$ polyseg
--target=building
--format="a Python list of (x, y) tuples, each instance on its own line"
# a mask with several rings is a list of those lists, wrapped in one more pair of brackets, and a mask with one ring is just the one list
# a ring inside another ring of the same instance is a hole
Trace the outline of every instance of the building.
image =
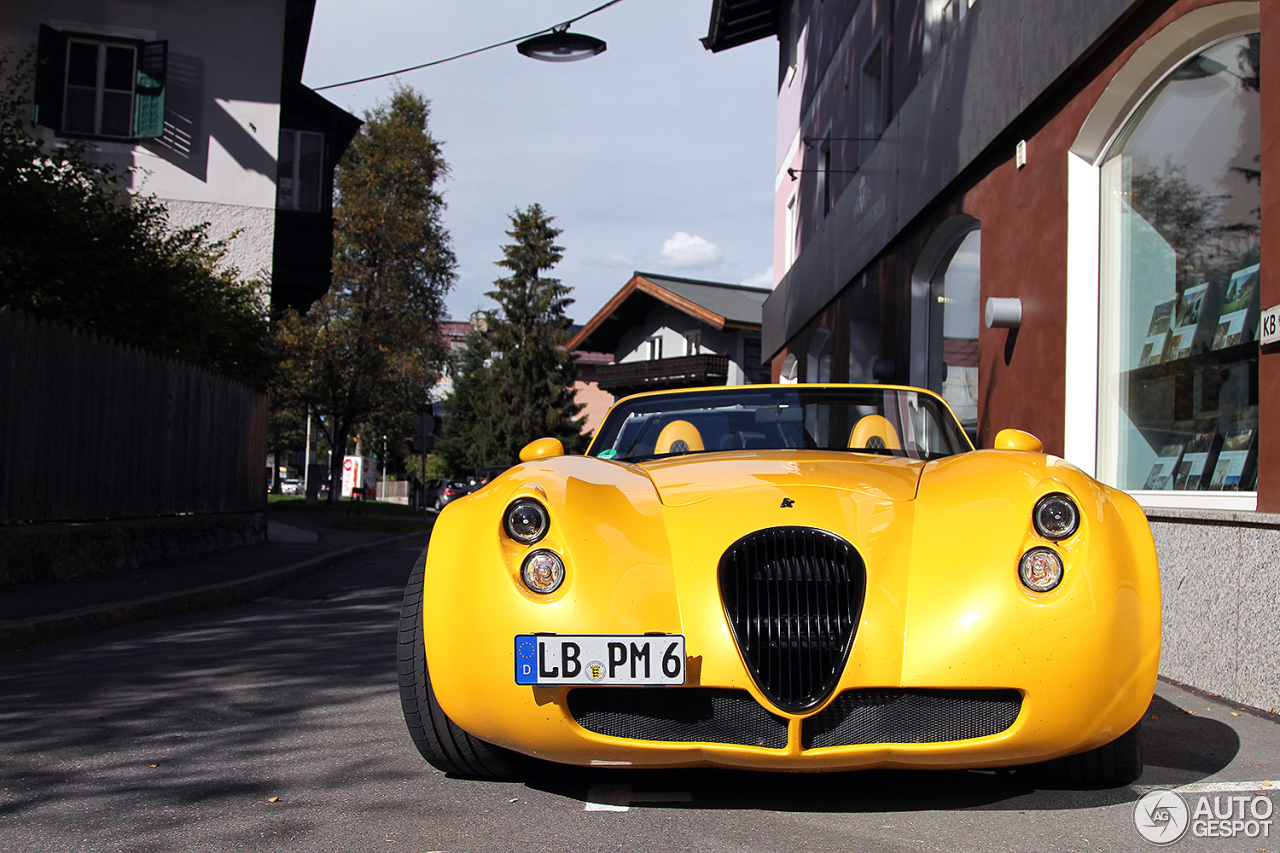
[(300, 84), (315, 0), (286, 0), (153, 3), (129, 0), (102, 3), (83, 0), (11, 0), (0, 23), (0, 47), (20, 56), (31, 50), (37, 62), (33, 94), (35, 130), (50, 140), (74, 138), (90, 141), (89, 159), (114, 166), (131, 191), (153, 194), (165, 204), (174, 228), (208, 222), (214, 239), (232, 238), (227, 260), (244, 275), (271, 282), (271, 301), (304, 309), (329, 287), (333, 239), (331, 211), (334, 166), (359, 127), (358, 120)]
[(598, 386), (616, 397), (647, 390), (722, 384), (737, 385), (769, 381), (760, 357), (760, 308), (771, 290), (636, 272), (623, 288), (578, 331), (568, 345), (571, 350), (613, 353), (613, 363), (596, 368)]
[(947, 397), (980, 447), (1006, 426), (1031, 430), (1054, 453), (1135, 496), (1152, 521), (1165, 579), (1166, 642), (1162, 672), (1266, 709), (1280, 705), (1280, 663), (1262, 650), (1280, 593), (1280, 492), (1280, 353), (1259, 343), (1259, 314), (1280, 302), (1276, 255), (1280, 186), (1261, 177), (1280, 151), (1280, 103), (1260, 97), (1280, 66), (1280, 3), (1199, 0), (715, 0), (705, 45), (714, 52), (766, 36), (779, 39), (775, 221), (776, 288), (763, 307), (763, 351), (778, 379), (798, 381), (882, 379), (931, 387)]

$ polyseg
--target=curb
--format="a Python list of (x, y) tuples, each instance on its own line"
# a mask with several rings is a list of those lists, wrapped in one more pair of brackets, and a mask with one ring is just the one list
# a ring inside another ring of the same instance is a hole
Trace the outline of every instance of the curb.
[(289, 565), (233, 581), (77, 610), (29, 619), (0, 622), (0, 654), (12, 653), (80, 635), (104, 630), (140, 621), (253, 601), (275, 589), (353, 556), (380, 548), (428, 537), (430, 529), (355, 545)]

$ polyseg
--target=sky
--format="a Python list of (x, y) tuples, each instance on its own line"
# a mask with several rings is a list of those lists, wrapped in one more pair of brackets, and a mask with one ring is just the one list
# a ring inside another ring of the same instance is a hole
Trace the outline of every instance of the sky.
[[(707, 34), (712, 0), (623, 0), (570, 28), (606, 40), (606, 52), (579, 62), (551, 63), (523, 57), (510, 45), (395, 77), (324, 90), (320, 94), (358, 116), (388, 98), (398, 80), (431, 100), (430, 133), (440, 142), (451, 173), (442, 187), (447, 207), (443, 218), (458, 259), (458, 281), (446, 300), (452, 319), (465, 320), (475, 309), (496, 307), (484, 294), (492, 289), (513, 211), (538, 203), (560, 229), (565, 258), (548, 274), (573, 288), (570, 318), (584, 324), (639, 270), (688, 278), (772, 287), (776, 39), (770, 38), (712, 55), (698, 40)], [(590, 11), (605, 0), (318, 0), (302, 82), (313, 88), (408, 67), (532, 33)]]

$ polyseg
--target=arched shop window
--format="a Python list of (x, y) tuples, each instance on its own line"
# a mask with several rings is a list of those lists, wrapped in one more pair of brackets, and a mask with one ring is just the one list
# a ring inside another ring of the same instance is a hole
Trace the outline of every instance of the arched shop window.
[(977, 400), (979, 365), (978, 354), (978, 335), (979, 327), (981, 232), (975, 228), (956, 239), (931, 279), (930, 286), (929, 343), (929, 387), (941, 394), (954, 411), (971, 440), (977, 445)]
[(1178, 65), (1149, 92), (1108, 147), (1101, 165), (1099, 379), (1106, 415), (1099, 427), (1100, 476), (1129, 491), (1255, 491), (1257, 482), (1259, 269), (1261, 226), (1261, 149), (1258, 33), (1217, 40)]

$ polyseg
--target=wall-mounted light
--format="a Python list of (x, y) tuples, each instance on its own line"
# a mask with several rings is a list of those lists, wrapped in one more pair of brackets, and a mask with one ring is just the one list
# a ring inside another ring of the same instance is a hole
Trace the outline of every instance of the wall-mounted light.
[(985, 323), (988, 328), (1008, 328), (1015, 329), (1019, 328), (1022, 318), (1022, 304), (1020, 298), (1003, 298), (989, 297), (985, 305)]
[(523, 55), (544, 61), (555, 62), (566, 62), (582, 60), (599, 54), (606, 50), (606, 42), (593, 36), (568, 31), (568, 23), (556, 27), (550, 32), (517, 43), (517, 50)]

